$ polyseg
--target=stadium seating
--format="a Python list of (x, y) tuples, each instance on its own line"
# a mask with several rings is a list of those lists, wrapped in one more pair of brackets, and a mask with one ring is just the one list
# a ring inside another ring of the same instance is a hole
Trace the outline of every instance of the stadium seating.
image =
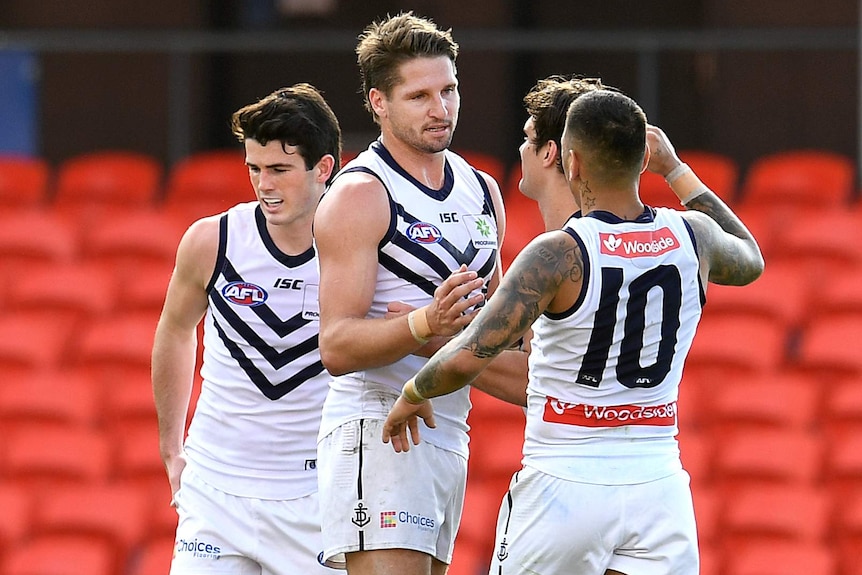
[(714, 447), (712, 467), (716, 484), (722, 486), (726, 486), (744, 482), (778, 484), (786, 483), (800, 485), (813, 483), (821, 477), (823, 469), (823, 447), (818, 437), (804, 430), (777, 428), (742, 427), (738, 426), (721, 437)]
[(836, 153), (819, 150), (791, 150), (764, 155), (753, 161), (745, 175), (742, 186), (741, 201), (747, 205), (768, 204), (774, 207), (785, 207), (789, 205), (795, 208), (814, 209), (850, 204), (855, 192), (855, 167), (852, 159)]
[(155, 205), (162, 193), (162, 182), (165, 169), (160, 161), (144, 153), (124, 150), (101, 150), (80, 154), (61, 162), (57, 168), (56, 191), (52, 202), (55, 209), (88, 223), (114, 215), (128, 215), (130, 211)]
[(170, 567), (174, 546), (174, 538), (172, 534), (169, 536), (163, 536), (150, 540), (137, 551), (137, 554), (130, 559), (127, 575), (166, 575), (170, 572)]
[(255, 200), (254, 190), (251, 185), (243, 151), (238, 149), (225, 149), (196, 152), (184, 158), (171, 167), (169, 171), (162, 205), (164, 209), (180, 218), (187, 224), (199, 218), (219, 213), (238, 203)]
[[(90, 167), (72, 169), (79, 157), (53, 171), (43, 159), (0, 157), (0, 287), (6, 295), (0, 306), (0, 422), (0, 575), (165, 575), (170, 561), (177, 518), (159, 454), (149, 369), (152, 340), (180, 237), (192, 220), (254, 198), (242, 153), (229, 150), (195, 154), (166, 171), (144, 158), (139, 178)], [(792, 154), (753, 163), (745, 179), (704, 150), (679, 153), (718, 194), (737, 208), (767, 254), (766, 272), (755, 284), (741, 288), (712, 285), (680, 392), (680, 446), (684, 467), (690, 472), (701, 546), (703, 575), (801, 574), (862, 575), (858, 560), (862, 542), (862, 360), (858, 347), (862, 334), (862, 263), (853, 244), (862, 246), (862, 200), (850, 206), (845, 161), (830, 154)], [(523, 410), (473, 390), (471, 457), (463, 518), (450, 575), (487, 573), (498, 509), (512, 473), (520, 467), (524, 421)], [(536, 203), (518, 192), (519, 165), (500, 178), (508, 214), (508, 234), (501, 252), (505, 266), (544, 227)], [(810, 173), (830, 180), (809, 196)], [(121, 492), (132, 493), (125, 513), (90, 513), (121, 508)], [(672, 192), (660, 178), (661, 198), (676, 207)], [(127, 152), (117, 151), (115, 165), (130, 165)], [(491, 174), (503, 164), (474, 162)], [(797, 209), (805, 210), (803, 218), (787, 219)], [(799, 173), (774, 175), (791, 167)], [(193, 403), (201, 383), (196, 375)], [(99, 503), (80, 507), (98, 496)]]
[(0, 574), (9, 575), (118, 575), (118, 557), (111, 545), (100, 537), (85, 534), (75, 535), (46, 535), (30, 539), (8, 550), (0, 561)]
[(83, 482), (104, 483), (110, 477), (112, 460), (110, 439), (105, 433), (88, 425), (47, 423), (29, 423), (17, 426), (5, 434), (2, 461), (3, 473), (8, 480), (23, 481), (37, 485), (54, 485), (60, 483), (78, 483)]
[(95, 383), (89, 378), (72, 370), (58, 368), (54, 370), (33, 370), (4, 382), (0, 387), (0, 429), (9, 430), (20, 425), (49, 423), (66, 424), (85, 426), (97, 421), (100, 410), (100, 391)]
[(74, 222), (54, 212), (45, 210), (2, 210), (0, 214), (0, 270), (6, 278), (15, 278), (33, 265), (42, 262), (57, 264), (72, 262), (79, 254), (79, 240), (78, 229)]
[(49, 199), (49, 182), (52, 174), (51, 167), (45, 159), (31, 156), (4, 154), (0, 154), (0, 206), (4, 210), (30, 208), (45, 205)]
[(797, 366), (824, 377), (828, 374), (836, 375), (845, 373), (858, 374), (862, 373), (862, 355), (859, 351), (858, 341), (862, 341), (862, 313), (854, 314), (849, 312), (842, 315), (833, 314), (810, 318), (805, 328), (801, 333), (799, 346), (794, 359)]
[(771, 574), (792, 575), (835, 575), (836, 560), (833, 551), (824, 543), (801, 543), (793, 541), (753, 538), (747, 542), (724, 552), (725, 564), (723, 575), (760, 575)]

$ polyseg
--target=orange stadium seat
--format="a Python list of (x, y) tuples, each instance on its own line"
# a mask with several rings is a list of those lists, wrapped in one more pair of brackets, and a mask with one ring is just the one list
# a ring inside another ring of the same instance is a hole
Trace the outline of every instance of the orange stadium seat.
[(155, 422), (156, 414), (150, 369), (146, 366), (139, 366), (126, 370), (123, 381), (108, 380), (101, 383), (102, 391), (102, 399), (105, 410), (104, 423), (112, 428), (129, 424), (137, 425), (142, 422), (147, 423)]
[(42, 370), (55, 368), (65, 361), (70, 350), (71, 335), (74, 327), (67, 323), (59, 322), (49, 312), (33, 311), (16, 311), (8, 310), (0, 315), (0, 333), (5, 334), (0, 340), (0, 373), (9, 378), (13, 370), (22, 371)]
[(721, 575), (721, 555), (720, 551), (716, 549), (714, 545), (702, 543), (699, 543), (700, 565), (699, 575)]
[(47, 203), (49, 194), (49, 182), (51, 174), (51, 167), (45, 159), (36, 157), (20, 155), (2, 154), (0, 158), (0, 205), (5, 210), (11, 208), (17, 209), (34, 207)]
[(104, 266), (94, 265), (79, 261), (58, 263), (42, 262), (35, 263), (8, 281), (6, 291), (6, 306), (17, 311), (50, 312), (57, 323), (73, 322), (77, 324), (80, 320), (106, 313), (114, 308), (118, 286), (112, 270)]
[(703, 485), (692, 486), (692, 494), (697, 526), (698, 540), (700, 544), (712, 547), (716, 544), (721, 533), (721, 524), (723, 509), (723, 504), (717, 490)]
[(73, 261), (79, 254), (79, 239), (78, 231), (74, 223), (56, 213), (43, 210), (1, 210), (0, 215), (0, 269), (7, 278), (22, 273), (38, 262), (61, 263)]
[(165, 192), (163, 207), (170, 212), (179, 215), (187, 225), (198, 218), (220, 213), (238, 203), (255, 200), (255, 193), (251, 185), (243, 151), (238, 149), (227, 149), (196, 152), (179, 161), (169, 171)]
[(135, 556), (131, 558), (129, 570), (127, 572), (128, 575), (165, 575), (169, 573), (175, 542), (174, 538), (171, 534), (170, 536), (162, 536), (151, 540), (139, 548)]
[(524, 439), (525, 417), (523, 408), (502, 401), (476, 390), (471, 390), (471, 400), (473, 404), (468, 421), (470, 428), (470, 447), (471, 453), (470, 474), (477, 479), (490, 479), (497, 482), (502, 487), (501, 491), (505, 490), (511, 475), (521, 467), (522, 448)]
[(117, 314), (109, 317), (97, 318), (83, 326), (76, 340), (74, 348), (74, 364), (78, 367), (105, 374), (123, 374), (149, 368), (155, 329), (158, 318), (156, 314), (141, 312), (131, 312), (123, 314)]
[(137, 487), (114, 482), (109, 484), (86, 483), (59, 486), (52, 488), (50, 497), (39, 498), (35, 506), (33, 529), (35, 535), (89, 535), (95, 538), (102, 538), (117, 554), (117, 567), (122, 567), (133, 547), (145, 538), (147, 526), (148, 498)]
[(768, 204), (774, 207), (803, 207), (808, 210), (849, 204), (855, 192), (855, 165), (851, 158), (829, 151), (812, 149), (783, 151), (764, 155), (752, 162), (743, 180), (741, 201), (746, 204)]
[[(816, 287), (816, 297), (810, 297), (810, 305), (809, 318), (831, 314), (840, 315), (850, 313), (862, 315), (862, 271), (862, 267), (851, 270), (844, 270), (840, 273), (833, 274), (829, 277), (829, 281), (821, 282)], [(862, 218), (860, 218), (860, 227), (862, 227)]]
[(161, 195), (164, 170), (162, 163), (148, 154), (125, 150), (101, 150), (77, 155), (60, 163), (57, 169), (57, 187), (53, 202), (56, 209), (87, 221), (91, 221), (116, 213), (125, 214), (128, 210), (152, 206), (157, 203)]
[(0, 481), (0, 507), (3, 511), (0, 517), (0, 557), (2, 557), (5, 549), (10, 549), (24, 541), (31, 531), (34, 495), (25, 482), (5, 481)]
[(118, 300), (118, 306), (127, 311), (148, 311), (159, 315), (163, 305), (173, 268), (168, 266), (166, 261), (160, 262), (142, 262), (126, 272), (126, 276), (120, 283), (117, 296)]
[[(822, 150), (793, 150), (764, 155), (754, 161), (744, 176), (736, 211), (758, 239), (768, 260), (774, 249), (783, 248), (782, 238), (787, 229), (796, 225), (818, 211), (843, 206), (849, 206), (855, 193), (855, 171), (854, 162), (844, 155)], [(805, 215), (801, 220), (797, 215)]]
[(681, 431), (677, 438), (679, 444), (680, 454), (683, 466), (689, 474), (691, 478), (692, 485), (699, 485), (710, 482), (711, 476), (711, 463), (713, 444), (713, 440), (707, 433), (694, 429), (687, 429)]
[(746, 286), (732, 286), (709, 284), (706, 295), (706, 304), (703, 311), (704, 318), (726, 314), (749, 314), (764, 317), (789, 330), (798, 327), (803, 321), (810, 303), (809, 290), (800, 276), (804, 275), (799, 266), (789, 262), (768, 262), (762, 275), (752, 283)]
[(739, 164), (732, 158), (724, 154), (712, 151), (698, 149), (678, 150), (679, 157), (691, 167), (701, 180), (705, 184), (713, 191), (726, 203), (733, 206), (737, 201), (740, 172)]
[(62, 367), (52, 370), (37, 370), (6, 380), (0, 388), (0, 429), (9, 429), (14, 425), (33, 423), (55, 423), (80, 425), (85, 426), (96, 422), (100, 411), (100, 391), (95, 383), (82, 374), (76, 373)]
[(824, 543), (802, 543), (791, 541), (776, 541), (768, 539), (756, 539), (724, 553), (725, 561), (724, 575), (760, 575), (771, 574), (792, 575), (835, 575), (836, 558), (831, 549)]
[(842, 315), (829, 315), (811, 318), (801, 334), (801, 341), (795, 356), (795, 362), (799, 367), (818, 374), (823, 377), (827, 374), (851, 373), (856, 374), (862, 373), (862, 355), (859, 351), (859, 343), (862, 339), (862, 314), (849, 313)]
[(503, 484), (499, 482), (485, 482), (468, 472), (468, 478), (461, 523), (458, 534), (458, 542), (456, 548), (460, 542), (467, 542), (481, 548), (484, 548), (489, 558), (494, 545), (495, 529), (501, 503), (507, 492), (507, 483)]
[(807, 484), (818, 479), (823, 473), (823, 446), (820, 438), (806, 430), (775, 428), (763, 429), (756, 427), (745, 428), (738, 426), (721, 435), (721, 439), (716, 441), (714, 446), (712, 467), (717, 485), (725, 486), (743, 482), (749, 483), (766, 482), (775, 484), (786, 483)]
[(812, 209), (802, 217), (795, 219), (792, 225), (783, 227), (772, 250), (769, 262), (787, 262), (806, 272), (797, 279), (818, 291), (832, 280), (862, 269), (862, 217), (842, 207)]
[(114, 458), (114, 477), (123, 480), (149, 486), (164, 487), (168, 486), (165, 469), (160, 457), (158, 428), (155, 416), (150, 420), (140, 420), (113, 427), (112, 439)]
[(830, 525), (831, 502), (826, 492), (815, 485), (797, 485), (793, 484), (767, 485), (744, 484), (727, 490), (723, 499), (722, 517), (719, 529), (724, 543), (734, 548), (739, 543), (753, 537), (768, 536), (803, 542), (820, 542), (827, 537)]
[(848, 376), (843, 378), (831, 379), (828, 385), (828, 393), (824, 394), (825, 419), (838, 425), (855, 424), (862, 426), (862, 380), (857, 376)]
[(836, 428), (833, 433), (829, 433), (829, 439), (824, 447), (825, 453), (824, 472), (826, 480), (838, 486), (847, 485), (862, 487), (862, 426), (858, 425)]
[(840, 568), (839, 572), (843, 575), (862, 575), (862, 564), (859, 560), (859, 551), (862, 547), (862, 483), (848, 491), (844, 491), (835, 497), (835, 517), (832, 536), (838, 550)]
[(0, 562), (0, 574), (9, 575), (117, 575), (117, 554), (110, 544), (97, 537), (83, 535), (44, 535), (30, 539), (7, 551)]
[(90, 426), (70, 424), (31, 424), (16, 426), (5, 434), (4, 441), (5, 445), (2, 460), (2, 468), (7, 479), (32, 481), (37, 484), (51, 484), (65, 482), (101, 482), (107, 479), (111, 470), (111, 446), (108, 438), (103, 432)]
[(786, 361), (789, 334), (781, 325), (766, 317), (742, 313), (709, 315), (705, 313), (698, 327), (687, 361), (687, 366), (714, 366), (726, 369), (735, 368), (752, 372), (765, 372), (775, 370)]
[[(735, 202), (739, 170), (738, 166), (734, 160), (721, 154), (700, 150), (679, 151), (680, 158), (689, 165), (702, 181), (724, 201), (731, 205)], [(639, 192), (641, 200), (644, 204), (656, 207), (668, 207), (676, 209), (682, 209), (678, 198), (662, 176), (646, 170), (641, 177)]]
[(115, 270), (118, 278), (121, 282), (135, 282), (141, 266), (160, 266), (166, 275), (172, 270), (179, 242), (187, 226), (177, 218), (164, 212), (151, 209), (142, 209), (126, 214), (121, 218), (111, 219), (94, 223), (81, 235), (81, 260), (99, 263)]
[(820, 398), (822, 384), (810, 375), (789, 370), (782, 370), (740, 379), (728, 378), (711, 386), (708, 401), (710, 406), (702, 412), (702, 418), (710, 433), (717, 434), (739, 425), (753, 425), (802, 430), (811, 429), (818, 424), (818, 418), (822, 415)]
[(493, 534), (492, 532), (491, 545), (480, 544), (467, 540), (457, 539), (455, 545), (452, 562), (448, 568), (447, 575), (478, 575), (488, 573), (488, 569), (493, 549)]

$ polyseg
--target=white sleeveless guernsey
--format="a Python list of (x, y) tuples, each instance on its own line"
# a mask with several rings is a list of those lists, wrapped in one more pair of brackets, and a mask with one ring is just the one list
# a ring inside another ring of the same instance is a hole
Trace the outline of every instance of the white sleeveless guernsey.
[(276, 247), (266, 228), (265, 219), (256, 202), (237, 205), (221, 217), (219, 248), (215, 272), (209, 284), (209, 304), (204, 326), (203, 385), (185, 445), (188, 458), (204, 481), (230, 494), (265, 499), (289, 499), (304, 496), (317, 491), (316, 462), (316, 442), (322, 405), (330, 379), (321, 362), (319, 352), (318, 264), (313, 248), (297, 256), (286, 255)]
[[(496, 216), (486, 182), (464, 159), (452, 152), (446, 151), (445, 180), (441, 190), (433, 190), (420, 183), (398, 165), (379, 140), (345, 166), (340, 174), (357, 171), (372, 174), (380, 180), (389, 195), (390, 227), (378, 250), (378, 268), (376, 289), (368, 317), (383, 317), (390, 302), (401, 301), (418, 308), (431, 302), (436, 287), (463, 263), (488, 282), (495, 269), (497, 249), (497, 231)], [(326, 400), (321, 427), (321, 438), (345, 422), (362, 418), (385, 419), (393, 400), (407, 380), (414, 376), (427, 360), (423, 357), (409, 355), (392, 364), (336, 377), (330, 384), (331, 390)], [(470, 407), (468, 387), (454, 393), (433, 399), (437, 428), (421, 428), (422, 439), (439, 447), (467, 455), (467, 417)], [(388, 401), (381, 401), (381, 393)]]
[(635, 222), (623, 221), (607, 212), (594, 212), (585, 217), (570, 219), (563, 229), (577, 241), (584, 256), (584, 288), (574, 307), (563, 314), (544, 314), (535, 322), (529, 366), (528, 410), (523, 463), (563, 479), (598, 484), (632, 484), (658, 479), (680, 469), (676, 404), (684, 361), (691, 345), (704, 301), (694, 235), (678, 212), (664, 208), (647, 208)]

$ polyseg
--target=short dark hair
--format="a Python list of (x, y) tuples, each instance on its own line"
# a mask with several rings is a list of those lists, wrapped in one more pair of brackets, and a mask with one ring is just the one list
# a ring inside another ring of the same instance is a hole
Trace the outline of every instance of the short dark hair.
[(392, 89), (399, 83), (399, 64), (414, 58), (446, 56), (454, 63), (457, 57), (459, 48), (452, 36), (451, 29), (442, 30), (430, 19), (416, 16), (410, 11), (373, 22), (359, 35), (359, 42), (355, 50), (361, 75), (364, 104), (376, 122), (377, 118), (368, 99), (369, 90), (374, 87), (389, 97)]
[(279, 89), (256, 102), (245, 106), (233, 113), (231, 120), (231, 131), (241, 143), (250, 138), (265, 146), (269, 141), (279, 141), (284, 146), (295, 146), (304, 160), (307, 169), (312, 169), (324, 155), (332, 155), (335, 160), (335, 167), (326, 183), (329, 184), (340, 167), (342, 144), (342, 135), (338, 119), (319, 91), (308, 83), (299, 83), (292, 86)]
[[(559, 75), (553, 75), (539, 81), (526, 95), (523, 100), (527, 113), (533, 118), (535, 130), (535, 139), (531, 142), (537, 150), (550, 141), (554, 141), (560, 149), (567, 111), (570, 105), (575, 99), (586, 92), (604, 88), (600, 78), (588, 78), (580, 76), (566, 77)], [(563, 173), (561, 153), (557, 160), (557, 169)]]
[(582, 144), (590, 158), (594, 174), (598, 177), (607, 180), (636, 177), (640, 174), (645, 153), (647, 120), (644, 112), (634, 100), (617, 91), (603, 89), (591, 91), (575, 99), (568, 111), (566, 121), (567, 137), (571, 143), (576, 142)]

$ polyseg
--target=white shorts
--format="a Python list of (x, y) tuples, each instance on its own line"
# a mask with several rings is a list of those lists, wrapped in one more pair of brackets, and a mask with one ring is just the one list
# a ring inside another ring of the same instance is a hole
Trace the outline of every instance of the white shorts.
[(318, 561), (321, 544), (317, 493), (291, 500), (265, 500), (234, 496), (223, 492), (204, 482), (189, 465), (183, 471), (180, 488), (175, 497), (179, 518), (170, 575), (228, 574), (235, 575), (294, 575), (298, 573), (333, 574), (332, 570), (321, 565)]
[(383, 421), (368, 419), (347, 422), (321, 440), (318, 446), (318, 474), (323, 536), (323, 558), (328, 566), (343, 567), (344, 553), (385, 549), (410, 549), (428, 554), (445, 563), (450, 563), (463, 505), (466, 481), (467, 463), (464, 457), (423, 441), (406, 453), (395, 453), (391, 444), (384, 444), (381, 438)]
[(688, 474), (682, 470), (671, 476), (641, 484), (607, 486), (566, 481), (526, 467), (514, 475), (500, 509), (494, 552), (489, 573), (496, 575), (576, 573), (580, 575), (602, 575), (609, 569), (633, 575), (699, 575), (699, 562), (696, 527)]

